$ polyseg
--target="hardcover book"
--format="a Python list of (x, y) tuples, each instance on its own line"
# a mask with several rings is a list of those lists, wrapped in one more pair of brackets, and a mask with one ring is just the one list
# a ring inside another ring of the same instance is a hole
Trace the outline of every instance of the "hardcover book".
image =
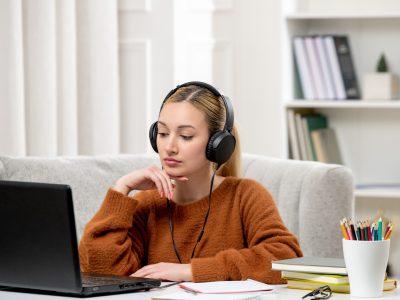
[(336, 50), (336, 54), (338, 58), (341, 74), (344, 86), (346, 95), (346, 99), (360, 99), (360, 93), (356, 74), (355, 69), (352, 58), (349, 41), (347, 36), (333, 36), (335, 46)]
[(300, 258), (295, 258), (283, 260), (275, 261), (272, 262), (272, 269), (275, 270), (287, 271), (306, 272), (324, 274), (332, 274), (347, 275), (347, 271), (345, 265), (344, 258), (333, 258), (311, 257), (298, 257)]
[(346, 275), (324, 274), (312, 273), (304, 272), (286, 271), (282, 271), (282, 278), (283, 278), (287, 280), (305, 280), (313, 282), (322, 283), (328, 283), (339, 284), (348, 283), (349, 281), (348, 276)]
[[(321, 286), (321, 283), (308, 281), (306, 280), (287, 280), (287, 287), (289, 288), (298, 289), (313, 290)], [(333, 292), (344, 293), (350, 293), (350, 287), (349, 283), (339, 284), (328, 283), (329, 286)], [(387, 291), (392, 290), (396, 288), (397, 288), (397, 280), (388, 279), (384, 281), (383, 291)]]
[(335, 130), (331, 128), (323, 128), (321, 129), (315, 130), (311, 132), (311, 137), (315, 150), (318, 161), (326, 163), (335, 164), (343, 164), (343, 161), (340, 149)]

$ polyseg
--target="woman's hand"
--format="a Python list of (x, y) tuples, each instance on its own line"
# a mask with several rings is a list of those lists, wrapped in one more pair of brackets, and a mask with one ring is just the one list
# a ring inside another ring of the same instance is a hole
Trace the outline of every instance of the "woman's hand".
[(113, 189), (126, 195), (133, 190), (146, 190), (157, 189), (161, 197), (167, 197), (172, 200), (173, 196), (174, 185), (171, 180), (171, 179), (185, 181), (189, 178), (183, 177), (171, 178), (167, 173), (156, 166), (150, 166), (143, 169), (139, 169), (132, 172), (120, 178), (116, 183)]
[(153, 264), (145, 266), (135, 272), (131, 276), (139, 277), (143, 277), (157, 279), (173, 281), (192, 281), (192, 277), (191, 264), (163, 263), (156, 263), (158, 264)]

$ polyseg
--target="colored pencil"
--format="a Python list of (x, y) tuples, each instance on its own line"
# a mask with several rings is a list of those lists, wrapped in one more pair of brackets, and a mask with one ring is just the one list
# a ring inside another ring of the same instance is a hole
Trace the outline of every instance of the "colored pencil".
[(363, 222), (364, 234), (364, 238), (365, 240), (369, 240), (368, 231), (367, 222), (365, 221)]
[(349, 240), (349, 238), (347, 234), (347, 232), (344, 225), (343, 221), (340, 221), (340, 224), (343, 235), (346, 240)]
[(382, 219), (380, 216), (378, 223), (378, 240), (382, 240)]
[(375, 240), (375, 222), (373, 222), (371, 226), (371, 239), (372, 241)]
[(390, 228), (386, 234), (384, 238), (384, 240), (387, 240), (390, 236), (392, 232), (392, 227), (390, 227)]
[(358, 226), (360, 233), (360, 238), (361, 240), (365, 240), (364, 231), (364, 229), (361, 222), (358, 222)]
[(350, 218), (349, 224), (352, 235), (352, 239), (357, 240), (357, 237), (355, 229), (353, 224)]
[(387, 227), (386, 228), (384, 236), (386, 236), (386, 235), (389, 230), (391, 226), (391, 223), (389, 222)]
[(344, 220), (344, 224), (346, 229), (349, 240), (353, 240), (354, 238), (352, 236), (350, 227), (349, 227), (347, 219), (345, 218)]

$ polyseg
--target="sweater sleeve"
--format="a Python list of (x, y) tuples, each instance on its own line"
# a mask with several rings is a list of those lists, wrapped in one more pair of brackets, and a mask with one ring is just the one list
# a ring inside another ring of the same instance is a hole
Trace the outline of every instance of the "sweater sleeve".
[(282, 221), (275, 203), (269, 192), (262, 185), (250, 180), (245, 180), (236, 193), (236, 197), (240, 197), (240, 199), (234, 199), (240, 201), (240, 212), (243, 225), (243, 234), (248, 246), (240, 250), (234, 249), (230, 249), (224, 250), (218, 253), (213, 257), (192, 259), (191, 264), (193, 277), (193, 281), (198, 282), (225, 280), (241, 280), (252, 279), (272, 284), (285, 283), (281, 276), (281, 272), (271, 270), (271, 261), (303, 256), (296, 237), (287, 230)]
[(82, 271), (104, 274), (129, 275), (138, 269), (141, 265), (141, 260), (145, 253), (146, 222), (147, 216), (140, 202), (134, 198), (122, 194), (110, 188), (107, 193), (100, 209), (88, 223), (85, 228), (85, 230), (79, 245), (80, 262)]

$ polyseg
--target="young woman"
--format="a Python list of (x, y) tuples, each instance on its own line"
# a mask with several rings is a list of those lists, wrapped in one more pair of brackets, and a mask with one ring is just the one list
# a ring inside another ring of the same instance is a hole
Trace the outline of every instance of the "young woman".
[[(302, 254), (296, 239), (283, 224), (271, 194), (256, 181), (239, 177), (240, 159), (238, 136), (233, 119), (233, 111), (228, 98), (220, 94), (213, 86), (200, 82), (189, 82), (177, 87), (166, 96), (160, 111), (158, 121), (153, 124), (150, 130), (150, 140), (155, 151), (159, 153), (162, 168), (152, 166), (134, 171), (120, 178), (108, 192), (100, 209), (87, 225), (79, 247), (82, 271), (95, 273), (129, 275), (175, 281), (189, 281), (244, 280), (249, 278), (268, 283), (281, 283), (280, 272), (271, 270), (271, 261), (301, 256)], [(132, 191), (142, 191), (132, 196), (128, 194)]]

